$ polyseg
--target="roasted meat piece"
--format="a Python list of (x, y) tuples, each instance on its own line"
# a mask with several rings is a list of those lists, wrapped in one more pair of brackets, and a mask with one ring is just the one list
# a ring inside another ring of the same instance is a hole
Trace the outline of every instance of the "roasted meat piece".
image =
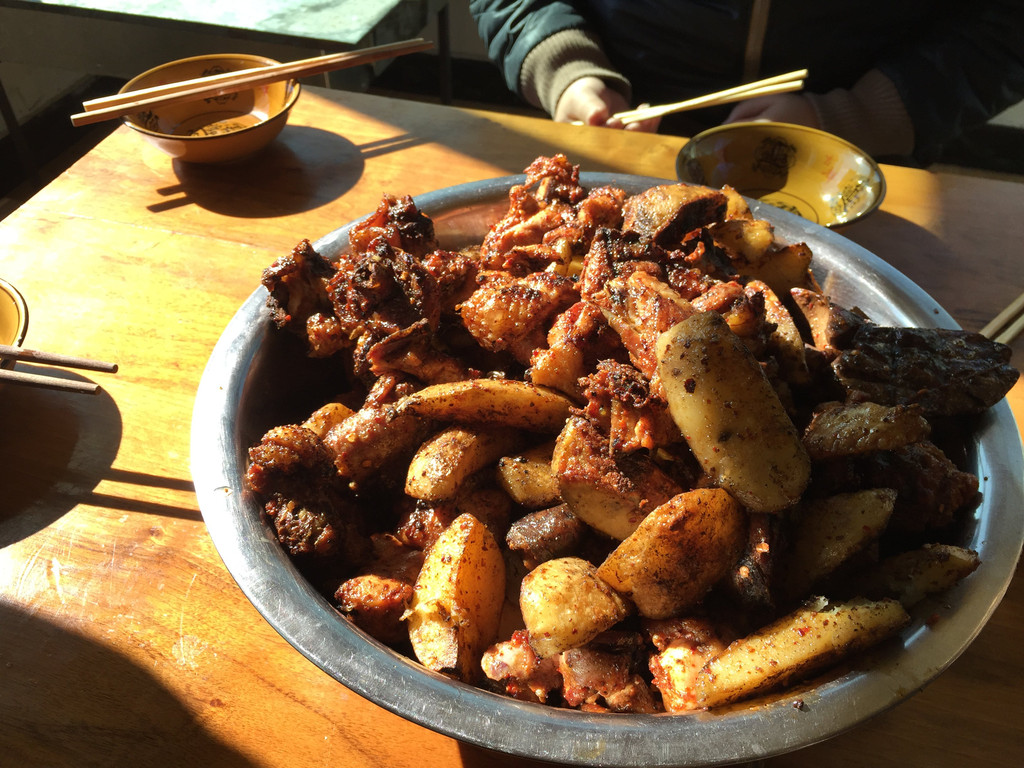
[(598, 362), (595, 371), (580, 381), (587, 401), (586, 415), (607, 430), (609, 437), (609, 449), (613, 455), (666, 446), (682, 441), (682, 434), (668, 411), (668, 406), (664, 399), (651, 393), (650, 382), (632, 365), (606, 360)]
[(958, 513), (976, 503), (979, 486), (978, 478), (973, 474), (960, 470), (939, 447), (927, 440), (889, 451), (878, 451), (867, 454), (820, 462), (815, 467), (814, 496), (837, 491), (877, 488), (893, 488), (897, 493), (894, 509), (888, 524), (889, 532), (913, 534), (943, 529), (955, 521)]
[(310, 355), (316, 357), (326, 357), (350, 345), (350, 340), (336, 322), (327, 289), (328, 283), (336, 272), (336, 267), (314, 249), (309, 240), (302, 240), (288, 255), (277, 260), (262, 273), (261, 283), (270, 293), (267, 302), (274, 325), (306, 338)]
[(675, 713), (691, 711), (699, 708), (695, 688), (697, 674), (706, 662), (722, 651), (726, 645), (708, 621), (688, 617), (687, 619), (645, 620), (644, 626), (657, 652), (650, 657), (649, 665), (653, 678), (653, 685), (660, 692), (665, 711)]
[(636, 633), (607, 631), (585, 646), (564, 651), (559, 658), (559, 667), (563, 680), (563, 697), (569, 706), (598, 711), (606, 710), (614, 712), (653, 713), (659, 711), (656, 702), (642, 672), (646, 672), (647, 658), (643, 637)]
[(834, 359), (840, 350), (848, 347), (855, 331), (867, 321), (861, 314), (841, 307), (835, 304), (824, 294), (802, 288), (794, 288), (790, 292), (792, 298), (808, 328), (814, 345), (829, 360)]
[(578, 554), (581, 546), (589, 531), (589, 527), (572, 513), (566, 505), (562, 504), (551, 508), (532, 512), (512, 523), (506, 536), (506, 544), (510, 550), (520, 555), (526, 568), (531, 570), (541, 563), (556, 558)]
[(926, 415), (959, 416), (979, 414), (1002, 399), (1017, 381), (1020, 372), (1010, 364), (1012, 349), (978, 334), (959, 330), (887, 327), (863, 323), (854, 333), (849, 344), (832, 364), (839, 379), (849, 390), (851, 399), (867, 400), (887, 405), (919, 404)]
[(656, 186), (629, 198), (624, 205), (623, 230), (637, 233), (646, 239), (667, 247), (673, 247), (679, 244), (685, 235), (698, 228), (724, 219), (727, 208), (727, 198), (722, 192), (705, 187), (677, 184)]
[(486, 678), (495, 683), (502, 693), (515, 699), (546, 703), (553, 692), (560, 690), (562, 685), (557, 656), (540, 659), (529, 644), (526, 630), (516, 630), (508, 641), (500, 642), (490, 647), (483, 655), (481, 664)]
[(505, 255), (515, 247), (541, 244), (546, 233), (577, 221), (575, 205), (586, 196), (586, 192), (579, 184), (579, 167), (570, 164), (564, 155), (538, 158), (526, 170), (526, 181), (520, 185), (513, 185), (509, 192), (509, 208), (504, 217), (490, 228), (482, 243), (481, 251), (484, 262), (491, 268), (498, 268), (503, 264)]
[(335, 592), (334, 597), (341, 612), (354, 623), (373, 637), (394, 648), (408, 643), (408, 628), (401, 619), (412, 597), (414, 585), (425, 555), (421, 550), (405, 546), (390, 534), (375, 534), (372, 538), (373, 553), (370, 562), (355, 576), (344, 581)]
[(349, 250), (354, 254), (359, 255), (370, 249), (375, 240), (381, 239), (394, 248), (419, 257), (425, 256), (437, 247), (432, 220), (419, 210), (409, 195), (398, 197), (390, 195), (384, 195), (375, 212), (353, 226), (349, 234), (350, 245)]
[(482, 347), (492, 352), (509, 352), (522, 365), (529, 365), (534, 349), (544, 346), (550, 321), (577, 301), (578, 297), (574, 282), (570, 279), (552, 272), (537, 272), (518, 279), (503, 272), (488, 271), (480, 274), (480, 287), (459, 307), (464, 325)]
[(292, 556), (302, 558), (331, 559), (339, 556), (357, 561), (365, 549), (366, 542), (360, 531), (360, 516), (354, 505), (344, 494), (333, 467), (329, 454), (316, 434), (305, 427), (292, 425), (273, 428), (248, 452), (249, 460), (246, 476), (247, 486), (265, 500), (264, 512), (273, 525), (280, 542)]
[(581, 401), (584, 397), (579, 381), (602, 359), (625, 358), (625, 351), (617, 335), (608, 324), (602, 311), (594, 304), (582, 301), (574, 304), (556, 318), (547, 335), (548, 348), (535, 350), (531, 359), (530, 378), (533, 383), (553, 388)]

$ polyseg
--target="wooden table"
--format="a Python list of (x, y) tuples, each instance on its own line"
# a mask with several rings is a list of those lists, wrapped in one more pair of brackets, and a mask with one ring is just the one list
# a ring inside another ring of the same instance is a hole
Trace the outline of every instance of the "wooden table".
[[(213, 548), (198, 510), (189, 475), (189, 427), (193, 397), (207, 357), (229, 318), (257, 284), (262, 269), (305, 237), (315, 238), (374, 208), (383, 192), (415, 194), (457, 183), (521, 171), (536, 155), (565, 151), (585, 169), (670, 176), (681, 139), (566, 126), (538, 120), (309, 88), (277, 143), (255, 162), (231, 167), (182, 167), (122, 127), (0, 225), (0, 274), (23, 290), (32, 311), (27, 346), (119, 362), (118, 374), (90, 374), (104, 389), (96, 398), (7, 385), (0, 392), (0, 761), (11, 766), (343, 766), (528, 765), (455, 742), (404, 721), (353, 694), (309, 663), (266, 624), (236, 587)], [(1021, 290), (1024, 185), (886, 166), (890, 192), (882, 210), (845, 233), (887, 259), (931, 292), (965, 327), (976, 329)], [(978, 640), (937, 681), (902, 705), (847, 734), (767, 764), (907, 766), (1018, 765), (1024, 755), (1024, 662), (1019, 651), (1024, 623), (1024, 581), (1018, 578)], [(1009, 396), (1018, 419), (1024, 414), (1024, 385)], [(1024, 360), (1024, 343), (1016, 342), (1016, 361)]]

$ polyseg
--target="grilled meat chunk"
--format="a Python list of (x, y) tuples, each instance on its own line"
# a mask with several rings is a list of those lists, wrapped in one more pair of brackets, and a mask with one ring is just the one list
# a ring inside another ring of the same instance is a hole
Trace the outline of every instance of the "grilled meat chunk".
[(411, 254), (416, 257), (423, 257), (437, 248), (433, 221), (419, 210), (409, 195), (398, 197), (390, 195), (384, 195), (375, 212), (352, 227), (349, 234), (351, 252), (358, 255), (370, 250), (373, 243), (379, 239), (388, 243), (391, 247)]
[(579, 299), (573, 280), (551, 272), (537, 272), (518, 279), (503, 272), (485, 272), (480, 275), (481, 286), (459, 307), (466, 328), (482, 347), (493, 352), (509, 352), (522, 365), (529, 365), (534, 349), (544, 346), (550, 321)]
[(541, 563), (556, 558), (578, 554), (580, 547), (590, 528), (572, 513), (564, 503), (551, 508), (530, 513), (511, 524), (505, 540), (508, 548), (522, 557), (525, 567), (531, 570)]
[(1010, 363), (1012, 351), (1009, 346), (992, 341), (978, 334), (959, 330), (886, 327), (863, 323), (855, 332), (848, 346), (832, 364), (836, 374), (849, 391), (851, 399), (867, 400), (886, 405), (920, 405), (925, 414), (931, 416), (959, 416), (979, 414), (1002, 399), (1018, 379), (1019, 373)]
[(653, 187), (628, 199), (624, 207), (623, 230), (637, 233), (645, 239), (670, 247), (678, 244), (686, 234), (698, 228), (723, 219), (727, 208), (727, 197), (720, 191), (704, 187), (673, 184)]

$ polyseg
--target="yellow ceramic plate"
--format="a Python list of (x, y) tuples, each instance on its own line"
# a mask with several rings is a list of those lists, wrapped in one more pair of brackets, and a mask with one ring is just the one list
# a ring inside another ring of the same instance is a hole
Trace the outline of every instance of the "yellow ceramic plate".
[(885, 182), (880, 168), (866, 153), (839, 137), (808, 127), (783, 123), (753, 122), (720, 126), (698, 134), (684, 146), (677, 158), (677, 175), (683, 181), (718, 187), (728, 184), (743, 194), (797, 214), (813, 222), (830, 227), (851, 223), (876, 209), (884, 198)]
[(14, 286), (0, 278), (0, 343), (7, 345), (18, 346), (23, 342), (27, 330), (28, 318), (28, 312), (26, 303), (24, 299)]

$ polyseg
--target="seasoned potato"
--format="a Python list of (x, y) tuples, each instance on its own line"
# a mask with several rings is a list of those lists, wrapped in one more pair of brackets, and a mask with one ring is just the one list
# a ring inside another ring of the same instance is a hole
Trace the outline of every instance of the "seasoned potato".
[(803, 436), (804, 445), (813, 460), (828, 459), (883, 450), (894, 450), (908, 444), (923, 441), (929, 437), (931, 428), (918, 405), (885, 406), (870, 402), (855, 403), (830, 403), (815, 412)]
[(971, 550), (953, 545), (937, 544), (927, 544), (920, 548), (894, 555), (884, 560), (858, 583), (858, 588), (865, 594), (875, 597), (892, 597), (898, 599), (906, 608), (910, 608), (928, 596), (946, 591), (975, 570), (981, 564), (978, 554)]
[(473, 379), (431, 385), (402, 398), (397, 405), (398, 414), (411, 413), (424, 418), (473, 424), (484, 423), (534, 431), (554, 433), (558, 431), (568, 415), (572, 402), (565, 396), (552, 390), (516, 380), (502, 379)]
[(519, 431), (506, 429), (455, 425), (444, 429), (423, 443), (412, 458), (406, 475), (405, 492), (413, 498), (436, 501), (454, 497), (465, 479), (479, 470), (496, 463), (500, 457), (517, 447), (522, 442)]
[(794, 425), (757, 362), (717, 312), (704, 312), (693, 315), (661, 335), (657, 341), (658, 370), (673, 418), (706, 474), (752, 511), (777, 512), (798, 502), (810, 478), (810, 461)]
[(623, 599), (597, 576), (596, 568), (586, 560), (574, 556), (545, 561), (524, 577), (520, 593), (520, 606), (531, 646), (540, 658), (545, 658), (585, 644), (626, 617), (627, 607)]
[(558, 481), (561, 497), (572, 513), (595, 529), (619, 541), (630, 535), (649, 512), (682, 489), (646, 457), (635, 455), (628, 458), (628, 466), (620, 466), (608, 455), (607, 440), (583, 417), (573, 416), (566, 423), (556, 442), (552, 460), (552, 470)]
[(756, 266), (748, 269), (748, 276), (764, 281), (780, 296), (786, 295), (794, 288), (813, 290), (820, 289), (811, 270), (812, 251), (805, 243), (796, 243), (783, 247), (774, 249)]
[(554, 506), (560, 502), (560, 493), (557, 479), (551, 471), (551, 461), (554, 445), (552, 441), (514, 455), (504, 456), (498, 462), (498, 480), (501, 486), (515, 502), (531, 510), (536, 510)]
[(774, 243), (774, 228), (768, 221), (761, 219), (751, 219), (735, 218), (714, 224), (711, 231), (714, 242), (725, 250), (737, 272), (741, 274), (749, 274), (766, 260)]
[(415, 582), (411, 604), (405, 617), (413, 650), (420, 663), (433, 670), (453, 675), (466, 682), (473, 682), (480, 674), (480, 660), (485, 649), (496, 640), (503, 607), (505, 588), (505, 562), (497, 543), (487, 527), (470, 514), (462, 514), (444, 531), (427, 552), (422, 568)]
[(598, 568), (597, 574), (615, 590), (631, 599), (642, 617), (657, 619), (676, 617), (693, 605), (737, 563), (747, 536), (746, 514), (729, 493), (720, 489), (699, 489), (679, 494), (654, 510), (639, 524), (638, 528), (615, 549)]
[(794, 593), (803, 593), (821, 579), (834, 571), (878, 538), (886, 526), (894, 508), (896, 492), (886, 487), (838, 494), (802, 504), (788, 559), (790, 591)]
[(699, 706), (714, 707), (767, 691), (813, 674), (842, 659), (891, 637), (909, 622), (909, 616), (899, 601), (888, 599), (878, 601), (856, 600), (831, 605), (823, 598), (816, 598), (801, 608), (749, 636), (732, 643), (698, 673), (694, 687)]
[(315, 410), (301, 425), (317, 434), (320, 438), (324, 438), (331, 428), (339, 424), (355, 412), (340, 402), (330, 402)]

